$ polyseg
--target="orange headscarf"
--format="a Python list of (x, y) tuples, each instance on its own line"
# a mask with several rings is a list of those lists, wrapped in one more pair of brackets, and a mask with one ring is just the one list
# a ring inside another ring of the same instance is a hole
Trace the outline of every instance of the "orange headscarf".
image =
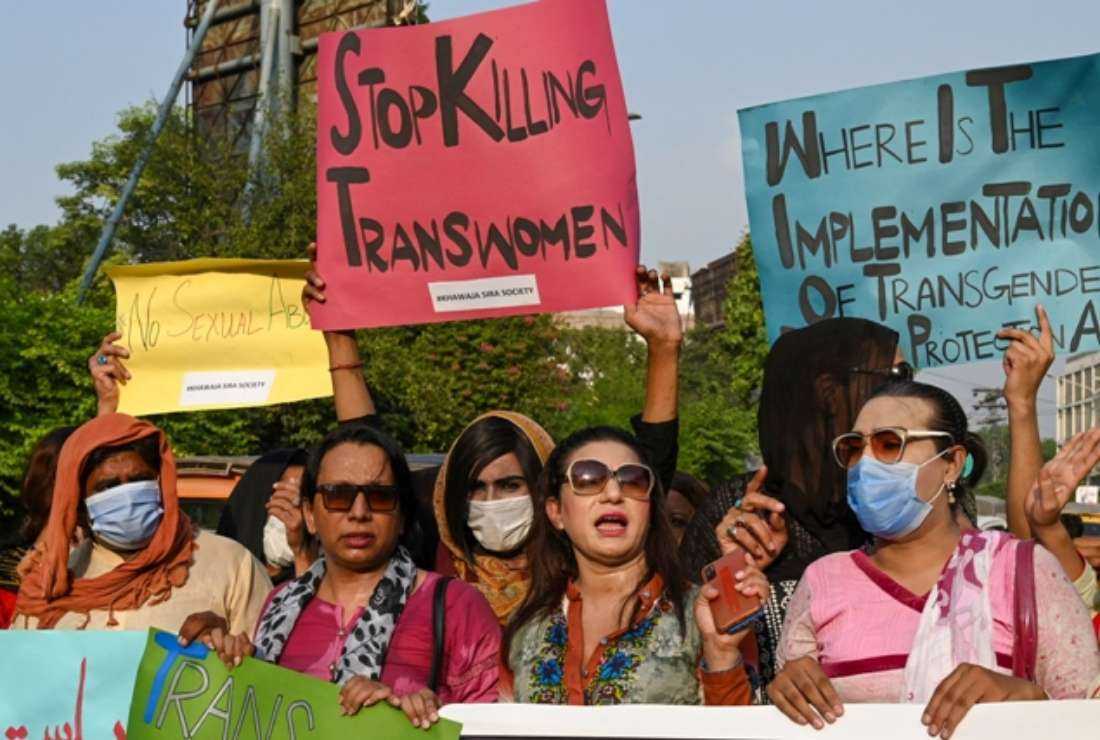
[[(447, 521), (445, 504), (447, 475), (453, 449), (453, 445), (436, 478), (433, 500), (435, 516), (442, 544), (446, 547), (457, 575), (475, 586), (487, 600), (500, 622), (505, 623), (524, 599), (529, 589), (531, 574), (524, 554), (508, 560), (485, 554), (475, 554), (473, 567), (468, 563), (455, 533), (450, 532)], [(525, 415), (507, 411), (493, 411), (478, 417), (470, 426), (486, 418), (495, 417), (509, 421), (521, 430), (531, 443), (540, 461), (544, 464), (554, 447), (554, 441), (540, 425)]]
[[(40, 541), (42, 554), (34, 568), (22, 582), (16, 606), (17, 614), (37, 617), (39, 629), (51, 629), (64, 614), (71, 612), (87, 614), (95, 610), (109, 610), (108, 625), (114, 626), (113, 611), (138, 609), (151, 599), (155, 605), (168, 599), (172, 588), (186, 584), (195, 545), (193, 526), (178, 504), (175, 462), (166, 437), (160, 429), (147, 422), (117, 413), (99, 417), (82, 425), (66, 441), (59, 455), (50, 515)], [(160, 525), (149, 544), (132, 559), (95, 578), (73, 578), (68, 569), (70, 545), (77, 523), (77, 512), (83, 496), (80, 484), (80, 472), (88, 457), (97, 449), (125, 444), (154, 435), (158, 437), (161, 461), (159, 480), (164, 512)]]

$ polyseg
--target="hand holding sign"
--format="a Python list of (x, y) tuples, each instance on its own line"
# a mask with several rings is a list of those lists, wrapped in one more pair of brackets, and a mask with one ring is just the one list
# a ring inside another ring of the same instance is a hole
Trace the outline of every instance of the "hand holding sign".
[(604, 3), (591, 0), (558, 0), (532, 3), (423, 26), (349, 31), (322, 35), (318, 55), (318, 246), (328, 300), (311, 299), (310, 310), (315, 329), (341, 329), (412, 324), (608, 306), (633, 299), (631, 269), (637, 262), (640, 232), (633, 149), (626, 107)]
[(120, 392), (119, 385), (125, 385), (132, 376), (121, 360), (131, 356), (127, 348), (114, 344), (123, 338), (122, 332), (114, 331), (105, 336), (97, 351), (87, 360), (98, 402), (98, 416), (113, 413), (118, 409)]
[(638, 294), (637, 303), (624, 305), (624, 315), (627, 324), (651, 345), (679, 346), (683, 338), (683, 332), (681, 318), (677, 309), (670, 279), (667, 275), (659, 276), (656, 270), (648, 270), (640, 264), (636, 269), (635, 276)]

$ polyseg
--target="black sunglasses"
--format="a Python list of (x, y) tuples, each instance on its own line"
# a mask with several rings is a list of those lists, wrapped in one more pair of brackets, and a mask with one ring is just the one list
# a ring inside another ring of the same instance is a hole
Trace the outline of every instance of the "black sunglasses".
[(859, 374), (880, 376), (889, 381), (894, 381), (909, 382), (913, 380), (915, 375), (915, 369), (907, 362), (903, 361), (887, 368), (866, 368), (854, 367), (850, 369), (850, 374)]
[(341, 512), (349, 511), (360, 493), (364, 495), (367, 506), (371, 512), (380, 513), (394, 512), (398, 508), (399, 494), (399, 487), (390, 485), (370, 484), (337, 483), (317, 485), (317, 490), (321, 495), (325, 508), (330, 511)]

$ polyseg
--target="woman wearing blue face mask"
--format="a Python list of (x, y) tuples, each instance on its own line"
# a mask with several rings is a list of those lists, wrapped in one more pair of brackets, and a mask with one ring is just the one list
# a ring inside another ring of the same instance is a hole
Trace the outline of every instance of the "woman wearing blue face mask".
[(809, 566), (791, 600), (778, 652), (782, 669), (767, 690), (771, 701), (796, 722), (820, 728), (841, 716), (845, 702), (914, 703), (926, 705), (922, 718), (930, 734), (948, 738), (972, 704), (981, 702), (1054, 698), (1081, 698), (1100, 664), (1087, 615), (1055, 559), (1045, 551), (1020, 542), (1005, 533), (962, 530), (954, 513), (958, 500), (980, 477), (986, 462), (981, 440), (968, 431), (965, 413), (954, 398), (939, 388), (911, 381), (890, 383), (876, 391), (861, 409), (851, 431), (833, 441), (835, 462), (847, 472), (847, 501), (863, 529), (875, 538), (871, 548), (826, 556)]
[[(150, 627), (176, 632), (189, 614), (209, 610), (243, 631), (253, 625), (271, 588), (270, 580), (247, 550), (234, 541), (195, 529), (178, 504), (174, 458), (164, 433), (150, 423), (113, 412), (81, 425), (65, 442), (58, 459), (49, 518), (40, 539), (41, 554), (21, 583), (14, 628), (146, 630)], [(70, 542), (78, 525), (91, 533), (70, 567)]]

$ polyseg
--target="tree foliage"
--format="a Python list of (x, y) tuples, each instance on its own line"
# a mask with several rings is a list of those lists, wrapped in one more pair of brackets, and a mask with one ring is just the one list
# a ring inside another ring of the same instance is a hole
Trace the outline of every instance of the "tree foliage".
[(735, 266), (723, 306), (724, 324), (716, 328), (698, 326), (687, 335), (681, 375), (683, 384), (680, 467), (712, 482), (723, 480), (746, 469), (749, 460), (758, 453), (756, 430), (756, 410), (764, 360), (769, 347), (764, 326), (758, 274), (749, 235), (745, 234), (735, 250)]
[[(412, 451), (445, 451), (470, 420), (490, 409), (512, 409), (532, 416), (558, 438), (585, 425), (625, 425), (643, 406), (646, 348), (628, 329), (572, 328), (546, 315), (363, 331), (358, 334), (367, 378), (386, 426)], [(40, 437), (58, 426), (78, 424), (93, 415), (95, 404), (86, 360), (114, 324), (114, 295), (102, 272), (84, 303), (77, 304), (75, 286), (150, 129), (155, 113), (152, 105), (122, 111), (116, 134), (93, 144), (88, 159), (58, 165), (57, 172), (73, 192), (58, 199), (62, 214), (57, 225), (0, 230), (0, 309), (7, 319), (0, 329), (0, 513), (10, 513), (28, 451)], [(196, 136), (183, 109), (173, 112), (119, 225), (111, 259), (120, 262), (176, 260), (207, 256), (299, 258), (315, 234), (315, 112), (305, 105), (292, 120), (274, 120), (263, 155), (262, 176), (249, 172), (245, 154), (213, 137)], [(747, 236), (738, 248), (737, 269), (725, 307), (727, 323), (721, 330), (696, 329), (686, 338), (683, 363), (682, 466), (712, 481), (740, 470), (755, 450), (755, 396), (766, 346), (755, 266)], [(245, 455), (282, 445), (311, 445), (336, 422), (330, 398), (265, 408), (162, 415), (150, 419), (167, 430), (177, 454)]]

